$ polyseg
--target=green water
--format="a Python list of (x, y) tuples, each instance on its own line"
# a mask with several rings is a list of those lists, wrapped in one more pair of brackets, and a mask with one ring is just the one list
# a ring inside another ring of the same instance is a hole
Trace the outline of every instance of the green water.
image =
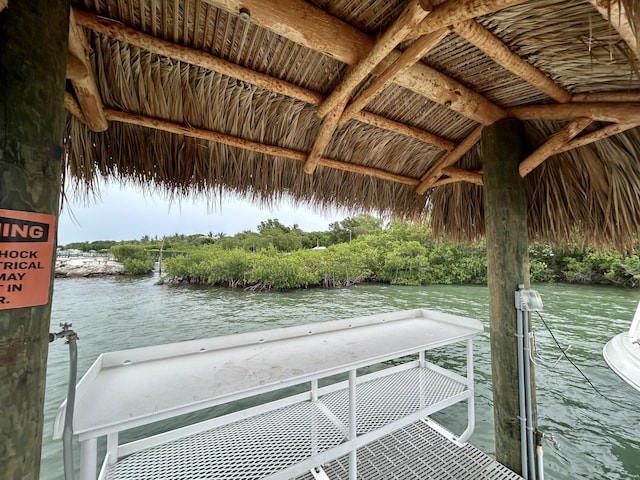
[[(420, 307), (478, 318), (485, 324), (486, 332), (475, 341), (476, 382), (476, 430), (470, 441), (485, 452), (493, 454), (492, 402), (489, 349), (487, 292), (485, 287), (465, 286), (402, 287), (375, 285), (333, 290), (310, 290), (282, 293), (258, 293), (204, 288), (155, 286), (152, 279), (109, 278), (87, 279), (56, 279), (52, 319), (52, 332), (60, 322), (71, 322), (79, 335), (79, 377), (85, 372), (100, 352), (349, 317)], [(558, 353), (540, 320), (534, 322), (539, 352), (545, 360), (536, 370), (539, 426), (554, 436), (560, 448), (556, 450), (548, 442), (545, 446), (545, 471), (547, 479), (640, 479), (640, 394), (620, 380), (607, 368), (600, 352), (606, 341), (615, 334), (627, 330), (640, 295), (637, 291), (613, 288), (558, 285), (537, 285), (545, 305), (544, 316), (564, 348), (570, 346), (569, 355), (601, 392), (617, 403), (612, 403), (595, 392), (565, 359), (552, 368)], [(41, 474), (43, 480), (63, 479), (61, 442), (50, 440), (55, 411), (66, 395), (68, 368), (67, 347), (59, 340), (50, 348), (45, 409), (45, 434)], [(440, 414), (435, 418), (453, 431), (462, 432), (466, 421), (466, 405), (461, 403)], [(464, 361), (463, 348), (437, 352), (439, 362), (450, 368), (461, 369)]]

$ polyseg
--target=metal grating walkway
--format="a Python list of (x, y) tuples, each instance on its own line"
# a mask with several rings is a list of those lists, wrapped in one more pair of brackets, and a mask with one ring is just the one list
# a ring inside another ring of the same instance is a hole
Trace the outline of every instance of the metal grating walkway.
[[(357, 450), (358, 463), (358, 480), (522, 480), (522, 478), (470, 444), (459, 446), (431, 426), (443, 429), (431, 419), (417, 422), (385, 436)], [(346, 455), (323, 465), (324, 470), (330, 480), (349, 480), (349, 457)], [(315, 480), (310, 472), (294, 480)]]

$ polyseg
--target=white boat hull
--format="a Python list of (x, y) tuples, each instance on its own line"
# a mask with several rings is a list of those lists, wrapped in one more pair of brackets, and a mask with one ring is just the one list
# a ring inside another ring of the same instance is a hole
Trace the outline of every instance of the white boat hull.
[(640, 338), (636, 336), (631, 336), (628, 331), (614, 336), (605, 346), (603, 350), (603, 355), (607, 363), (612, 370), (626, 382), (640, 392)]

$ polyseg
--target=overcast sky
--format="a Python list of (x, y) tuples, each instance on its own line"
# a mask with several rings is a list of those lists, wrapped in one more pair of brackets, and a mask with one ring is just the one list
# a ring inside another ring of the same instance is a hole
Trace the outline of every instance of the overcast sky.
[(290, 202), (282, 202), (277, 208), (267, 209), (252, 204), (244, 200), (225, 195), (222, 204), (208, 205), (206, 199), (184, 200), (180, 203), (172, 202), (156, 194), (143, 193), (138, 187), (105, 186), (100, 188), (100, 199), (87, 205), (84, 201), (72, 198), (68, 200), (59, 219), (58, 244), (63, 245), (74, 242), (101, 240), (122, 240), (139, 239), (145, 235), (151, 237), (176, 234), (223, 233), (230, 235), (246, 230), (256, 231), (260, 222), (269, 219), (277, 219), (288, 227), (297, 224), (304, 231), (325, 231), (331, 223), (353, 215), (335, 209), (322, 213), (315, 212), (310, 208), (300, 206), (295, 208)]

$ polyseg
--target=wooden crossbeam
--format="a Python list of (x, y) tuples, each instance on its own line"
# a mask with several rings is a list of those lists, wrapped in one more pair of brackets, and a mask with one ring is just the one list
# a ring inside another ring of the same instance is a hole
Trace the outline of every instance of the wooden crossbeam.
[[(300, 100), (306, 103), (317, 106), (321, 104), (324, 98), (321, 94), (226, 61), (201, 51), (178, 45), (159, 39), (126, 26), (121, 23), (79, 10), (74, 10), (75, 17), (79, 25), (115, 39), (138, 47), (150, 52), (218, 72), (237, 79), (251, 83), (267, 90)], [(450, 141), (421, 130), (399, 123), (368, 112), (365, 116), (358, 116), (358, 120), (389, 131), (412, 137), (450, 151), (453, 148)]]
[(578, 93), (572, 96), (572, 102), (585, 102), (589, 103), (598, 102), (627, 102), (636, 103), (640, 102), (640, 90), (625, 91), (601, 92)]
[[(356, 28), (302, 0), (205, 0), (208, 4), (239, 15), (241, 8), (250, 13), (251, 22), (292, 41), (349, 65), (355, 64), (373, 48), (374, 40)], [(446, 105), (458, 113), (477, 122), (487, 125), (506, 115), (502, 109), (478, 93), (471, 90), (460, 83), (421, 63), (417, 63), (396, 78), (395, 83), (442, 105)], [(402, 54), (398, 51), (392, 51), (371, 73), (380, 74)]]
[(431, 144), (439, 148), (449, 151), (453, 150), (457, 145), (456, 143), (420, 129), (402, 123), (396, 122), (387, 118), (364, 111), (359, 111), (354, 118), (355, 120), (406, 136), (411, 137), (426, 143)]
[(440, 42), (449, 32), (445, 29), (441, 29), (421, 37), (411, 44), (405, 51), (354, 100), (346, 108), (340, 120), (339, 125), (341, 126), (356, 115), (359, 112), (376, 96), (393, 83), (396, 77), (404, 72), (417, 62)]
[(322, 118), (339, 105), (345, 104), (355, 87), (393, 50), (402, 42), (411, 31), (428, 13), (421, 5), (419, 0), (410, 0), (400, 16), (384, 32), (365, 56), (358, 60), (356, 64), (350, 68), (339, 84), (318, 108), (317, 114)]
[(329, 143), (333, 134), (337, 127), (340, 117), (348, 99), (342, 99), (340, 104), (325, 117), (323, 123), (305, 163), (304, 168), (305, 173), (312, 174), (319, 162), (326, 147)]
[(514, 53), (497, 37), (487, 30), (474, 20), (469, 20), (453, 25), (452, 30), (460, 36), (480, 49), (497, 63), (521, 78), (559, 103), (566, 103), (571, 101), (572, 97), (570, 93), (556, 83), (535, 67), (531, 65)]
[(558, 152), (562, 152), (581, 147), (618, 134), (623, 132), (640, 126), (640, 123), (632, 123), (630, 124), (613, 124), (605, 126), (598, 130), (580, 136), (566, 143)]
[(572, 139), (593, 122), (590, 118), (577, 118), (566, 125), (539, 147), (519, 164), (519, 170), (520, 176), (524, 177), (550, 157), (560, 152), (562, 148)]
[(76, 75), (76, 80), (72, 79), (72, 84), (87, 124), (91, 130), (99, 132), (107, 130), (108, 124), (103, 111), (103, 106), (96, 82), (90, 66), (89, 53), (90, 51), (87, 39), (81, 27), (76, 23), (73, 11), (70, 12), (68, 46), (70, 54), (81, 63), (85, 73), (84, 75)]
[(448, 176), (448, 179), (443, 179), (437, 182), (433, 185), (436, 186), (444, 180), (448, 180), (447, 183), (451, 183), (459, 181), (464, 181), (478, 185), (483, 185), (483, 178), (482, 171), (472, 171), (453, 166), (449, 166), (444, 168), (443, 168), (441, 173)]
[(82, 111), (80, 107), (70, 92), (65, 92), (64, 97), (64, 105), (66, 110), (72, 115), (78, 119), (82, 123), (86, 124), (86, 120)]
[[(153, 129), (219, 143), (267, 155), (303, 162), (307, 160), (308, 153), (276, 146), (268, 145), (213, 131), (189, 126), (155, 118), (112, 109), (105, 109), (105, 113), (108, 120), (140, 126)], [(339, 170), (366, 175), (384, 180), (415, 186), (419, 185), (419, 180), (411, 177), (400, 175), (380, 169), (324, 158), (320, 158), (318, 165)]]
[(580, 117), (586, 117), (596, 121), (619, 123), (640, 123), (640, 103), (614, 103), (610, 102), (588, 103), (583, 103), (554, 104), (546, 105), (534, 105), (514, 107), (507, 109), (508, 116), (523, 120), (570, 120)]
[(619, 0), (589, 0), (594, 7), (612, 26), (626, 43), (637, 59), (640, 59), (640, 45), (634, 31), (628, 16), (621, 1)]
[(428, 189), (433, 187), (440, 177), (444, 168), (454, 165), (466, 153), (480, 140), (483, 127), (482, 125), (475, 128), (472, 133), (465, 138), (455, 149), (441, 157), (420, 179), (420, 183), (416, 189), (416, 193), (420, 195), (424, 194)]
[(488, 14), (493, 12), (524, 3), (529, 0), (449, 0), (439, 5), (434, 7), (430, 13), (413, 32), (416, 36), (425, 34), (474, 18)]
[(0, 0), (0, 11), (1, 11), (8, 6), (8, 0)]

